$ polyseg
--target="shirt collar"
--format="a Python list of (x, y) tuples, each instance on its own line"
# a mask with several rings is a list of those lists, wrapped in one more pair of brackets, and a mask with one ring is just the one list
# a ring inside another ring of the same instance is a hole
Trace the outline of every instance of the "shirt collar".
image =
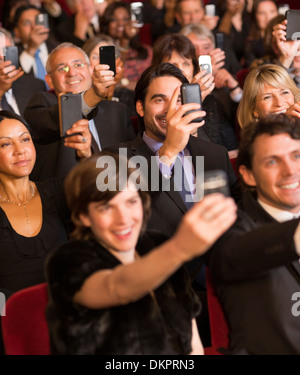
[(143, 139), (144, 141), (151, 150), (155, 153), (162, 147), (163, 143), (155, 140), (146, 135), (145, 131), (143, 134)]
[(258, 202), (266, 212), (276, 220), (279, 222), (283, 222), (288, 221), (300, 216), (300, 212), (296, 213), (292, 213), (288, 211), (282, 210), (269, 205), (264, 202), (263, 202), (258, 198), (257, 200)]

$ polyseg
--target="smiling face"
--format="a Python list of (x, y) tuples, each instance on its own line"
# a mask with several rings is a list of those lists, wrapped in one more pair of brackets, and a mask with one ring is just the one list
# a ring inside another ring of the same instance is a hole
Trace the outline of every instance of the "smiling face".
[[(46, 81), (50, 88), (55, 90), (56, 94), (67, 92), (79, 93), (90, 88), (92, 84), (92, 80), (91, 76), (93, 68), (88, 65), (84, 54), (78, 49), (71, 47), (63, 48), (58, 50), (52, 55), (50, 63), (51, 67), (51, 73), (46, 75)], [(69, 67), (68, 71), (61, 70), (60, 67), (68, 67)]]
[(17, 26), (14, 28), (14, 32), (17, 38), (20, 38), (23, 44), (27, 44), (30, 38), (31, 33), (33, 28), (36, 26), (35, 19), (38, 14), (40, 14), (40, 11), (35, 9), (30, 9), (23, 11), (21, 15), (18, 20)]
[(89, 227), (94, 235), (97, 241), (104, 246), (107, 250), (121, 252), (128, 252), (134, 250), (143, 224), (143, 210), (142, 201), (139, 194), (133, 185), (129, 185), (126, 190), (120, 192), (106, 203), (100, 202), (91, 202), (88, 206), (88, 213), (79, 215), (84, 226)]
[(295, 103), (294, 97), (290, 89), (286, 88), (279, 88), (271, 86), (267, 84), (264, 84), (263, 88), (259, 94), (257, 95), (254, 112), (253, 113), (255, 118), (264, 118), (270, 114), (275, 114), (285, 112), (289, 107)]
[(108, 29), (108, 33), (112, 38), (117, 39), (118, 39), (122, 37), (124, 33), (125, 25), (130, 22), (130, 15), (127, 10), (123, 7), (118, 7), (120, 8), (115, 9), (112, 20), (109, 23)]
[[(145, 129), (148, 136), (160, 142), (164, 142), (167, 127), (166, 116), (172, 96), (176, 88), (181, 85), (181, 82), (176, 78), (172, 76), (164, 76), (153, 79), (148, 87), (144, 103), (140, 101), (137, 102), (136, 107), (137, 112), (144, 120)], [(181, 105), (180, 97), (178, 97), (178, 106)]]
[(3, 176), (19, 177), (28, 176), (31, 172), (34, 166), (36, 158), (36, 152), (30, 134), (25, 126), (20, 121), (13, 119), (5, 119), (0, 122), (0, 177)]
[(256, 186), (258, 197), (264, 202), (274, 207), (292, 212), (300, 212), (300, 140), (293, 139), (286, 133), (273, 135), (263, 134), (257, 137), (253, 144), (253, 154), (251, 171), (247, 169), (243, 166), (240, 171), (246, 184), (250, 186)]

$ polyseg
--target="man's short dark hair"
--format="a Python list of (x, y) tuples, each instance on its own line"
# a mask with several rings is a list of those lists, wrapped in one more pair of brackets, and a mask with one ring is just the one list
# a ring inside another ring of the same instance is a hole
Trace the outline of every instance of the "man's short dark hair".
[(153, 79), (166, 76), (171, 76), (176, 78), (183, 83), (188, 83), (187, 79), (179, 68), (169, 63), (162, 63), (157, 65), (153, 65), (149, 67), (143, 72), (136, 85), (135, 91), (134, 102), (140, 101), (144, 103), (148, 88)]
[(283, 114), (277, 115), (270, 115), (263, 119), (258, 120), (260, 121), (250, 123), (241, 130), (241, 132), (237, 162), (237, 166), (245, 165), (247, 169), (252, 170), (253, 150), (253, 145), (256, 138), (261, 135), (266, 134), (271, 135), (269, 136), (280, 134), (287, 133), (291, 138), (296, 140), (300, 140), (300, 119), (294, 116)]
[(41, 10), (38, 8), (32, 5), (21, 5), (16, 9), (13, 20), (13, 25), (16, 26), (17, 26), (20, 16), (21, 18), (22, 13), (28, 10), (32, 9), (36, 10), (41, 13)]

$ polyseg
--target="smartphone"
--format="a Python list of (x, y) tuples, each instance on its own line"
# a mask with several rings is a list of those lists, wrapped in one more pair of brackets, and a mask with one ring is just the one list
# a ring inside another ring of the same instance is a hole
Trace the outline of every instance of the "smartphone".
[(49, 28), (49, 21), (48, 14), (42, 13), (41, 13), (37, 15), (35, 19), (35, 24), (38, 25), (42, 25), (47, 28)]
[(286, 36), (287, 41), (288, 40), (299, 40), (300, 38), (300, 10), (287, 10), (285, 14), (285, 18), (287, 19)]
[(212, 69), (211, 58), (209, 55), (200, 55), (199, 57), (199, 61), (200, 71), (205, 70), (208, 72), (206, 73), (212, 73)]
[(230, 192), (227, 174), (222, 170), (212, 170), (204, 173), (204, 177), (203, 188), (204, 196), (214, 193), (220, 193), (224, 195), (229, 197), (230, 196)]
[(15, 46), (11, 46), (9, 47), (5, 47), (4, 50), (4, 61), (6, 61), (10, 60), (12, 64), (13, 65), (17, 68), (15, 69), (19, 69), (19, 63), (18, 48)]
[(114, 72), (114, 76), (116, 73), (116, 66), (115, 59), (116, 61), (115, 54), (115, 46), (111, 45), (109, 46), (100, 46), (99, 49), (99, 53), (100, 59), (99, 57), (100, 64), (106, 64), (110, 66), (110, 70)]
[(144, 25), (143, 8), (143, 3), (141, 2), (133, 2), (130, 4), (131, 14), (131, 19), (133, 22), (135, 27), (141, 27)]
[[(81, 94), (67, 93), (59, 93), (59, 113), (60, 135), (62, 137), (67, 137), (66, 131), (71, 128), (74, 123), (82, 118)], [(76, 133), (77, 135), (81, 133)]]
[(222, 33), (216, 33), (215, 36), (215, 42), (216, 48), (221, 48), (219, 49), (224, 50), (224, 34)]
[[(200, 104), (200, 109), (202, 103), (201, 96), (201, 92), (200, 87), (198, 83), (192, 84), (185, 83), (181, 85), (181, 100), (182, 104), (192, 103), (196, 103)], [(192, 122), (200, 122), (204, 119), (202, 118), (197, 118), (191, 121)], [(188, 111), (185, 115), (196, 111), (198, 110), (193, 110), (192, 111)]]
[(214, 4), (206, 4), (205, 7), (205, 14), (209, 16), (215, 16), (216, 14), (216, 8)]

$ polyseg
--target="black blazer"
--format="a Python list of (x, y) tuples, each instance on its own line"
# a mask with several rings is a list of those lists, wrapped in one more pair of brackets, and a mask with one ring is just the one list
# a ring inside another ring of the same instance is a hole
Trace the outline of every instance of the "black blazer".
[(17, 103), (21, 116), (23, 116), (25, 108), (30, 100), (37, 92), (46, 91), (46, 87), (44, 81), (41, 80), (29, 75), (24, 74), (17, 80), (13, 82), (12, 87), (13, 94)]
[[(74, 150), (64, 146), (64, 140), (59, 137), (59, 121), (58, 100), (56, 95), (51, 92), (43, 92), (35, 95), (30, 101), (24, 112), (24, 116), (26, 120), (30, 125), (37, 151), (37, 160), (31, 178), (35, 180), (44, 180), (56, 176), (65, 176), (68, 172), (77, 162)], [(102, 101), (92, 113), (102, 149), (113, 145), (117, 143), (132, 140), (135, 136), (134, 130), (128, 114), (127, 106), (121, 103), (109, 101)]]
[(229, 323), (230, 331), (230, 349), (234, 352), (240, 352), (252, 354), (300, 354), (300, 319), (292, 314), (292, 305), (296, 303), (292, 298), (292, 294), (300, 290), (300, 271), (299, 256), (296, 252), (293, 237), (298, 224), (300, 220), (293, 220), (283, 223), (279, 223), (269, 216), (257, 202), (256, 198), (249, 193), (244, 193), (242, 201), (240, 214), (236, 223), (215, 245), (208, 254), (208, 264), (216, 283), (217, 291)]

